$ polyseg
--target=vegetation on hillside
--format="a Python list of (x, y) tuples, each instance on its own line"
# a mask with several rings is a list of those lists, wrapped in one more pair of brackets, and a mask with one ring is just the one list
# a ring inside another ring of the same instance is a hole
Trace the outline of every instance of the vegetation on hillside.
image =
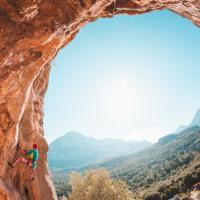
[(89, 167), (90, 168), (107, 168), (111, 173), (112, 178), (124, 181), (132, 191), (134, 200), (166, 200), (177, 195), (182, 199), (187, 199), (187, 196), (192, 186), (196, 183), (200, 181), (200, 127), (194, 127), (189, 129), (188, 129), (177, 135), (175, 139), (168, 137), (162, 139), (162, 143), (158, 143), (144, 151), (134, 154), (111, 159)]
[(70, 176), (70, 180), (69, 182), (71, 186), (72, 190), (68, 197), (64, 197), (63, 200), (116, 200), (133, 200), (132, 195), (132, 194), (128, 189), (125, 183), (119, 180), (112, 180), (110, 177), (109, 172), (104, 169), (100, 169), (98, 170), (93, 170), (86, 172), (86, 174), (82, 176), (80, 174), (76, 173), (72, 173)]
[(134, 194), (134, 199), (157, 200), (165, 200), (171, 198), (178, 193), (181, 197), (188, 192), (191, 188), (191, 186), (200, 180), (200, 158), (199, 154), (200, 150), (200, 127), (194, 127), (188, 129), (177, 135), (176, 139), (172, 138), (170, 142), (168, 137), (166, 141), (162, 140), (162, 144), (159, 143), (150, 148), (139, 153), (112, 159), (94, 166), (93, 168), (105, 167), (112, 172), (112, 177), (125, 181), (130, 187)]

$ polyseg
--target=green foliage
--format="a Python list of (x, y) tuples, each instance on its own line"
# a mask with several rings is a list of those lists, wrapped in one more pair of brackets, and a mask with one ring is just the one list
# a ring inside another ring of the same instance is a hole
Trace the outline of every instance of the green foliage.
[(119, 180), (112, 180), (109, 175), (108, 171), (107, 171), (103, 169), (99, 169), (97, 170), (93, 170), (89, 171), (83, 176), (77, 173), (72, 173), (70, 176), (70, 184), (72, 188), (72, 192), (69, 195), (69, 199), (72, 200), (133, 200), (131, 192), (128, 189), (125, 183)]
[[(178, 194), (177, 199), (184, 199), (194, 184), (200, 181), (200, 158), (199, 154), (200, 146), (200, 128), (196, 127), (193, 127), (177, 135), (175, 139), (165, 144), (156, 144), (152, 147), (135, 154), (120, 157), (108, 160), (104, 162), (89, 167), (92, 168), (108, 168), (111, 172), (111, 176), (115, 179), (119, 179), (127, 183), (127, 184), (133, 192), (133, 198), (137, 200), (164, 200), (169, 199)], [(63, 188), (58, 185), (57, 191), (60, 195), (65, 193), (62, 191), (67, 191), (64, 187), (69, 189), (68, 190), (68, 194), (70, 189), (69, 186), (64, 186)]]
[(71, 191), (71, 185), (70, 187), (68, 177), (66, 172), (56, 172), (58, 173), (53, 173), (53, 179), (56, 190), (56, 191), (58, 198), (64, 197), (62, 196), (68, 197), (68, 195)]
[(158, 192), (153, 192), (155, 193), (151, 193), (147, 195), (146, 194), (145, 200), (161, 200), (160, 193)]
[(169, 193), (170, 197), (172, 197), (177, 194), (179, 193), (179, 188), (176, 186), (172, 185), (169, 189)]
[(101, 163), (92, 167), (105, 167), (111, 170), (114, 178), (120, 179), (126, 182), (130, 186), (133, 191), (137, 191), (133, 197), (141, 199), (148, 198), (154, 198), (153, 194), (162, 200), (168, 199), (173, 197), (174, 195), (178, 194), (182, 195), (187, 193), (187, 190), (191, 189), (192, 185), (200, 181), (200, 166), (199, 149), (199, 145), (200, 127), (194, 127), (184, 131), (176, 136), (176, 138), (171, 141), (167, 140), (166, 144), (162, 143), (162, 144), (157, 143), (152, 147), (139, 153), (112, 159), (103, 163)]

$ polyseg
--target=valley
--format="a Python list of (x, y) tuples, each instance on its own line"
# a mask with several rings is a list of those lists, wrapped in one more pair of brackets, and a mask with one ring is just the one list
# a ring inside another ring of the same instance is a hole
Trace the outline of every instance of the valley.
[[(160, 138), (158, 142), (152, 145), (147, 146), (137, 152), (124, 155), (120, 155), (95, 162), (83, 167), (71, 169), (66, 169), (58, 171), (53, 171), (55, 183), (58, 193), (67, 195), (70, 190), (70, 188), (67, 182), (67, 174), (74, 170), (83, 173), (86, 171), (93, 169), (104, 168), (108, 170), (111, 174), (112, 178), (121, 180), (125, 182), (133, 193), (134, 199), (139, 200), (145, 199), (146, 200), (166, 200), (172, 198), (177, 195), (181, 198), (188, 198), (193, 185), (200, 181), (200, 127), (195, 124), (195, 126), (189, 127), (180, 132), (167, 135), (162, 138)], [(199, 118), (199, 116), (195, 115), (195, 119)]]

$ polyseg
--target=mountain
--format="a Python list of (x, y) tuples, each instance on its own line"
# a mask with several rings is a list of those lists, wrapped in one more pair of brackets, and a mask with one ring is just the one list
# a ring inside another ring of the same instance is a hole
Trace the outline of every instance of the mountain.
[(189, 124), (190, 125), (181, 125), (177, 128), (178, 129), (174, 131), (173, 134), (177, 134), (187, 129), (188, 128), (196, 126), (199, 126), (200, 128), (200, 109), (198, 109), (195, 114), (192, 120)]
[[(141, 200), (166, 200), (171, 198), (178, 193), (182, 198), (179, 199), (188, 199), (187, 192), (191, 190), (192, 186), (200, 181), (200, 110), (199, 108), (189, 126), (182, 125), (173, 133), (165, 136), (159, 139), (158, 143), (152, 145), (138, 152), (132, 154), (124, 155), (112, 158), (108, 158), (102, 161), (91, 164), (88, 166), (78, 169), (81, 174), (86, 170), (97, 168), (107, 168), (111, 173), (112, 177), (125, 181), (133, 192), (134, 196), (134, 199)], [(70, 171), (65, 170), (58, 173), (53, 173), (56, 187), (58, 194), (63, 194), (63, 191), (67, 191), (68, 185), (65, 177), (64, 181), (62, 176)], [(119, 145), (120, 149), (121, 145)]]
[(173, 134), (177, 134), (187, 129), (189, 127), (185, 125), (180, 125), (173, 133)]
[(200, 108), (196, 113), (193, 119), (189, 125), (189, 127), (195, 126), (199, 126), (200, 128)]
[(189, 130), (189, 128), (198, 127), (200, 127), (200, 109), (198, 109), (194, 116), (192, 120), (189, 124), (190, 125), (185, 126), (187, 125), (180, 125), (177, 129), (176, 131), (175, 131), (171, 134), (165, 136), (159, 139), (159, 143), (161, 144), (165, 144), (174, 140), (177, 138), (178, 134), (186, 130)]
[(163, 137), (158, 140), (158, 143), (162, 144), (166, 144), (176, 139), (178, 135), (179, 134), (171, 134), (167, 135)]
[(127, 142), (123, 140), (119, 139), (106, 139), (98, 140), (94, 138), (90, 137), (86, 137), (79, 133), (72, 131), (57, 139), (49, 145), (48, 161), (51, 168), (61, 168), (66, 169), (77, 168), (85, 166), (94, 162), (100, 161), (107, 158), (121, 155), (128, 154), (139, 151), (150, 146), (152, 144), (146, 140), (139, 142), (133, 141)]
[(166, 140), (161, 143), (157, 143), (146, 149), (140, 152), (129, 155), (119, 157), (110, 159), (90, 166), (82, 170), (94, 168), (105, 168), (111, 171), (113, 178), (118, 178), (126, 182), (134, 193), (136, 199), (153, 199), (147, 196), (153, 193), (160, 197), (154, 198), (157, 199), (161, 199), (163, 200), (171, 198), (176, 194), (183, 193), (192, 187), (193, 184), (200, 181), (200, 128), (197, 126), (186, 129), (175, 136), (171, 134), (165, 138)]

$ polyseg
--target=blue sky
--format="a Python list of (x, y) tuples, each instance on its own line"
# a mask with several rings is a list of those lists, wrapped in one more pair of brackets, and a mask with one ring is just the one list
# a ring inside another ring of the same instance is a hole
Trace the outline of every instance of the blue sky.
[(48, 141), (49, 142), (71, 130), (77, 131), (88, 136), (92, 136), (98, 138), (122, 138), (128, 140), (141, 140), (146, 139), (154, 142), (160, 137), (173, 131), (181, 124), (188, 124), (191, 120), (195, 112), (200, 106), (200, 94), (199, 90), (200, 80), (199, 76), (200, 72), (199, 60), (200, 56), (200, 29), (187, 20), (169, 11), (162, 11), (136, 16), (128, 16), (122, 15), (109, 19), (100, 19), (93, 23), (86, 25), (69, 45), (61, 50), (53, 62), (48, 90), (45, 99), (45, 134)]

